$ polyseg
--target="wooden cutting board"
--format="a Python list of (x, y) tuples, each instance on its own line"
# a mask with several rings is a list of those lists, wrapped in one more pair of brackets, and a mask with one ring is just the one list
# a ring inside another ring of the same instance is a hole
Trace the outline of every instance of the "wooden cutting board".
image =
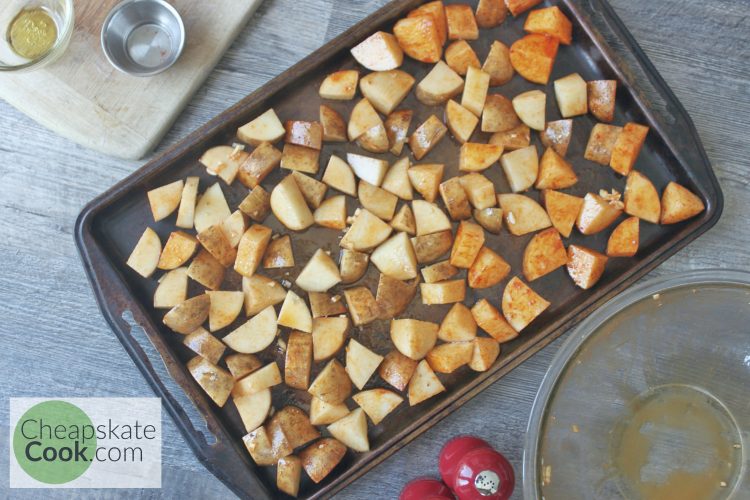
[(106, 15), (120, 0), (76, 0), (75, 5), (75, 30), (68, 49), (58, 61), (40, 70), (16, 75), (0, 75), (0, 97), (49, 129), (86, 147), (125, 159), (138, 159), (152, 150), (239, 32), (245, 25), (261, 0), (169, 0), (181, 15), (186, 29), (186, 41), (183, 53), (175, 65), (159, 75), (148, 77), (135, 77), (119, 72), (108, 63), (100, 45), (100, 30)]

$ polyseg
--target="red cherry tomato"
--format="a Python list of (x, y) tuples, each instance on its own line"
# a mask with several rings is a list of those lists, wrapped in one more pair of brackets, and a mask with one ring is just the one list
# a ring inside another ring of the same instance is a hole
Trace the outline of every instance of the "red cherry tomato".
[(515, 483), (514, 474), (512, 466), (503, 455), (490, 448), (478, 448), (469, 452), (459, 459), (455, 475), (452, 481), (447, 483), (460, 500), (507, 500), (512, 494)]
[(404, 488), (399, 496), (399, 500), (456, 500), (450, 489), (442, 482), (436, 479), (430, 478), (418, 478), (408, 483)]
[(472, 436), (458, 436), (448, 441), (443, 447), (439, 456), (439, 470), (442, 480), (448, 485), (452, 485), (458, 465), (460, 459), (469, 452), (475, 449), (482, 448), (491, 448), (491, 446), (482, 439)]

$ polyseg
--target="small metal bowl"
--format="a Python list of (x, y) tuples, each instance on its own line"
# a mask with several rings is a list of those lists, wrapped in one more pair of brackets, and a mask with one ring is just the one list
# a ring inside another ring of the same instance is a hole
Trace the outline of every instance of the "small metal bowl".
[(104, 21), (101, 33), (102, 48), (109, 62), (117, 69), (125, 73), (136, 76), (151, 76), (164, 71), (175, 63), (183, 50), (185, 38), (185, 29), (179, 13), (169, 4), (162, 0), (125, 0), (114, 7)]

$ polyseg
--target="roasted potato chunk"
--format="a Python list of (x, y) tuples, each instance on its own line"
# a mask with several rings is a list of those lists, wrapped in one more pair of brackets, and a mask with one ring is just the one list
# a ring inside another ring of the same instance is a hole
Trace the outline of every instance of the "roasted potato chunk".
[[(160, 255), (157, 266), (159, 269), (168, 270), (176, 269), (186, 263), (192, 256), (195, 252), (198, 246), (198, 239), (191, 235), (182, 231), (173, 231), (170, 235)], [(223, 233), (218, 226), (211, 226), (217, 228), (223, 237)]]
[(474, 209), (472, 214), (476, 222), (486, 230), (493, 234), (498, 234), (502, 231), (503, 215), (502, 208), (492, 207), (481, 209), (482, 210)]
[(674, 182), (670, 182), (663, 192), (661, 202), (661, 224), (672, 224), (684, 221), (697, 215), (705, 210), (705, 206), (702, 200), (698, 196), (679, 184)]
[(535, 184), (535, 188), (540, 190), (549, 189), (563, 189), (571, 187), (578, 182), (578, 178), (571, 164), (562, 158), (555, 149), (548, 147), (542, 157), (539, 167), (539, 172)]
[(488, 179), (480, 173), (470, 173), (459, 177), (459, 181), (465, 192), (469, 201), (473, 207), (479, 210), (495, 206), (498, 203), (495, 194), (494, 184)]
[(554, 87), (558, 107), (563, 118), (569, 118), (575, 116), (586, 114), (588, 111), (587, 88), (586, 83), (579, 74), (574, 73), (562, 78), (555, 80)]
[(206, 291), (210, 298), (209, 321), (209, 330), (213, 332), (217, 331), (231, 324), (239, 315), (242, 309), (244, 302), (244, 294), (240, 291)]
[(474, 14), (469, 5), (463, 4), (450, 4), (445, 7), (445, 11), (447, 26), (448, 39), (453, 40), (475, 40), (479, 38), (479, 33), (478, 28)]
[(323, 134), (323, 127), (319, 122), (315, 122), (294, 120), (290, 120), (285, 123), (285, 142), (288, 144), (293, 144), (313, 149), (320, 150), (322, 146)]
[(364, 412), (361, 408), (357, 408), (344, 417), (328, 426), (327, 429), (330, 434), (351, 449), (358, 452), (365, 452), (370, 450), (369, 440), (367, 434), (367, 425), (366, 416)]
[(588, 104), (589, 110), (599, 121), (607, 123), (611, 122), (614, 118), (617, 80), (599, 80), (597, 81), (591, 81), (587, 82), (587, 86)]
[(207, 189), (199, 199), (196, 205), (194, 217), (194, 225), (197, 232), (199, 233), (211, 226), (222, 222), (231, 215), (226, 199), (219, 183), (215, 183)]
[(543, 229), (551, 226), (551, 222), (545, 210), (535, 201), (527, 196), (515, 194), (499, 194), (498, 199), (499, 203), (503, 211), (503, 215), (507, 226), (510, 233), (518, 236)]
[(514, 276), (507, 285), (503, 293), (502, 302), (502, 308), (503, 314), (508, 322), (517, 332), (521, 331), (545, 310), (551, 304), (535, 292), (518, 278)]
[(345, 369), (337, 360), (332, 359), (318, 375), (309, 387), (308, 392), (314, 396), (329, 404), (341, 403), (351, 394), (351, 381)]
[(313, 341), (313, 360), (317, 362), (325, 360), (335, 355), (344, 345), (349, 329), (349, 321), (347, 317), (336, 316), (338, 317), (315, 318), (313, 322), (312, 343)]
[(439, 105), (461, 93), (464, 87), (464, 80), (452, 69), (447, 64), (442, 61), (438, 61), (432, 69), (419, 83), (416, 88), (415, 94), (418, 100), (424, 104), (430, 106)]
[(423, 200), (414, 200), (412, 203), (412, 209), (415, 219), (417, 234), (419, 236), (430, 234), (450, 229), (451, 225), (450, 221), (446, 215), (436, 204)]
[(541, 3), (541, 0), (505, 0), (506, 5), (511, 14), (515, 17)]
[(260, 185), (258, 185), (250, 191), (250, 192), (243, 200), (238, 207), (240, 211), (247, 215), (256, 222), (263, 222), (271, 210), (270, 201), (270, 194), (263, 189)]
[(488, 74), (477, 68), (470, 66), (467, 70), (466, 79), (462, 96), (461, 105), (473, 113), (478, 117), (482, 115), (488, 91), (490, 78)]
[(467, 278), (469, 286), (476, 289), (488, 288), (495, 285), (503, 280), (510, 273), (510, 265), (499, 255), (489, 248), (483, 246), (479, 251), (468, 272)]
[(302, 468), (301, 461), (298, 457), (291, 455), (280, 459), (277, 463), (277, 472), (276, 485), (279, 490), (296, 498), (298, 494)]
[(340, 242), (340, 247), (358, 251), (367, 251), (376, 247), (386, 240), (393, 230), (389, 225), (373, 214), (365, 209), (360, 209), (355, 214), (352, 224)]
[(210, 297), (206, 294), (202, 294), (184, 301), (171, 309), (165, 315), (163, 319), (163, 323), (175, 332), (187, 335), (193, 332), (205, 322), (208, 317), (210, 306)]
[(451, 43), (445, 50), (445, 61), (454, 71), (460, 75), (466, 75), (468, 67), (480, 68), (480, 63), (476, 54), (469, 44), (464, 40), (458, 40)]
[(540, 135), (540, 140), (545, 148), (551, 148), (562, 157), (566, 155), (572, 135), (572, 129), (573, 123), (572, 119), (566, 119), (549, 122), (547, 122), (544, 130)]
[(658, 224), (661, 212), (661, 204), (658, 192), (651, 181), (642, 173), (632, 170), (628, 176), (624, 193), (624, 211), (629, 215), (635, 216), (652, 223)]
[(285, 134), (285, 130), (273, 109), (269, 109), (250, 122), (240, 127), (237, 131), (237, 137), (242, 141), (251, 145), (256, 146), (264, 142), (274, 143), (280, 140)]
[(607, 244), (606, 254), (610, 257), (633, 257), (637, 252), (639, 244), (639, 217), (631, 217), (626, 219), (615, 228), (611, 234)]
[(376, 186), (381, 185), (388, 170), (388, 162), (384, 160), (351, 153), (347, 153), (347, 161), (355, 175), (359, 178)]
[(209, 253), (205, 249), (201, 249), (195, 257), (188, 268), (188, 276), (205, 287), (210, 290), (214, 290), (218, 289), (224, 280), (225, 268)]
[(471, 266), (483, 245), (484, 245), (485, 237), (482, 227), (472, 222), (466, 221), (462, 221), (459, 225), (456, 234), (450, 256), (450, 263), (455, 267), (467, 269)]
[(436, 63), (441, 59), (443, 50), (437, 23), (435, 17), (431, 15), (418, 15), (416, 16), (404, 18), (397, 21), (393, 28), (394, 34), (403, 52), (410, 57), (419, 61), (427, 63)]
[(287, 268), (295, 266), (294, 258), (290, 235), (284, 235), (273, 239), (268, 244), (263, 260), (263, 267), (267, 269)]
[(304, 411), (295, 406), (285, 406), (273, 415), (266, 426), (269, 432), (278, 428), (287, 437), (290, 447), (294, 449), (320, 437), (319, 431), (312, 425), (308, 416)]
[(583, 198), (578, 197), (552, 190), (544, 190), (542, 193), (542, 198), (545, 208), (554, 227), (565, 237), (569, 237), (583, 205)]
[(328, 142), (346, 142), (348, 139), (346, 129), (346, 123), (341, 115), (334, 109), (326, 105), (321, 104), (319, 110), (319, 119), (323, 129), (323, 141)]
[(608, 259), (606, 256), (588, 248), (577, 245), (570, 245), (568, 248), (568, 260), (567, 269), (569, 274), (577, 286), (585, 290), (590, 288), (598, 282), (604, 271), (606, 263)]
[(313, 255), (299, 274), (295, 282), (298, 287), (308, 292), (325, 292), (337, 284), (341, 282), (341, 276), (338, 267), (329, 254), (320, 247)]
[(438, 345), (431, 350), (427, 355), (425, 359), (434, 371), (440, 373), (451, 373), (470, 362), (473, 354), (474, 348), (473, 342), (451, 342)]
[(477, 24), (481, 28), (491, 28), (500, 25), (505, 19), (507, 15), (507, 7), (504, 2), (504, 0), (479, 0), (475, 15)]
[(419, 280), (417, 279), (406, 281), (396, 279), (381, 273), (379, 280), (376, 297), (376, 301), (380, 310), (380, 319), (391, 319), (403, 313), (409, 305), (415, 296)]
[(403, 402), (403, 398), (399, 395), (391, 391), (384, 389), (377, 388), (355, 394), (352, 398), (364, 411), (372, 421), (374, 425), (378, 425), (384, 418)]
[(397, 350), (393, 350), (385, 356), (378, 369), (379, 376), (386, 382), (401, 391), (405, 389), (409, 382), (417, 366), (417, 362), (402, 354)]
[(296, 389), (307, 390), (310, 382), (310, 373), (312, 365), (313, 341), (311, 334), (297, 331), (292, 331), (288, 337), (285, 359), (285, 368), (284, 381), (287, 386)]
[(435, 20), (441, 46), (443, 46), (447, 40), (447, 24), (445, 10), (442, 0), (437, 0), (422, 4), (408, 13), (407, 17), (415, 17), (427, 15), (433, 16)]
[(409, 138), (409, 145), (416, 159), (419, 160), (429, 153), (442, 139), (448, 131), (447, 127), (434, 115), (432, 115), (417, 128)]
[(397, 110), (388, 115), (384, 123), (386, 133), (390, 146), (389, 151), (398, 157), (401, 153), (404, 145), (408, 138), (408, 131), (413, 114), (412, 110)]
[(471, 309), (472, 315), (479, 328), (485, 331), (497, 342), (507, 342), (517, 337), (518, 333), (506, 320), (500, 312), (487, 299), (481, 299)]
[(526, 247), (523, 257), (523, 271), (525, 278), (529, 281), (533, 281), (548, 274), (567, 263), (567, 253), (561, 239), (558, 231), (553, 227), (535, 234)]
[[(237, 254), (237, 250), (233, 247), (221, 225), (217, 224), (201, 231), (196, 238), (206, 250), (220, 263), (225, 267), (230, 267), (235, 261)], [(187, 235), (191, 239), (195, 239), (191, 236)]]
[(260, 466), (276, 464), (280, 459), (291, 454), (292, 450), (285, 435), (277, 428), (273, 434), (269, 435), (268, 430), (264, 427), (259, 427), (243, 437), (243, 441), (248, 451), (256, 464)]
[(459, 171), (484, 171), (498, 161), (502, 153), (502, 147), (496, 145), (490, 144), (473, 143), (467, 142), (460, 147), (459, 162)]
[(531, 145), (505, 154), (501, 157), (500, 162), (511, 189), (514, 192), (521, 192), (526, 190), (533, 186), (538, 177), (539, 171), (539, 161), (536, 146)]
[(252, 276), (259, 266), (265, 253), (272, 236), (272, 230), (265, 226), (258, 224), (254, 224), (243, 234), (238, 247), (234, 264), (234, 269), (240, 274), (247, 277)]
[(407, 174), (411, 183), (413, 188), (427, 201), (433, 203), (437, 197), (441, 180), (443, 176), (444, 164), (424, 164), (413, 166), (407, 170)]
[(352, 338), (346, 348), (346, 371), (353, 384), (360, 390), (364, 387), (383, 359), (383, 357), (372, 351)]
[(439, 186), (439, 190), (443, 201), (450, 216), (454, 220), (461, 220), (471, 218), (471, 207), (466, 193), (461, 185), (459, 178), (453, 177), (443, 182)]
[(414, 360), (420, 360), (433, 348), (437, 340), (437, 335), (439, 326), (434, 323), (412, 319), (391, 320), (390, 331), (390, 336), (395, 348), (404, 355)]
[(546, 99), (546, 94), (539, 90), (531, 90), (518, 95), (512, 99), (513, 107), (517, 115), (523, 123), (534, 130), (543, 131), (545, 127)]
[(330, 187), (337, 190), (354, 197), (357, 195), (357, 190), (355, 176), (350, 166), (343, 160), (335, 155), (331, 155), (322, 179), (322, 181)]
[(490, 138), (489, 143), (498, 145), (503, 147), (505, 151), (511, 151), (525, 147), (530, 146), (530, 129), (526, 124), (522, 124), (514, 128), (505, 132), (498, 132), (493, 134)]
[(436, 283), (420, 283), (420, 292), (423, 304), (427, 305), (446, 304), (450, 304), (463, 301), (466, 295), (466, 283), (463, 279), (444, 281)]
[(403, 100), (409, 93), (416, 80), (409, 74), (400, 70), (391, 70), (370, 73), (362, 78), (359, 83), (361, 92), (366, 97), (376, 110), (385, 115), (389, 115)]
[(199, 177), (191, 176), (186, 178), (183, 189), (177, 215), (175, 225), (181, 228), (189, 229), (193, 227), (193, 223), (197, 198), (197, 193), (199, 185)]
[(447, 260), (429, 266), (423, 267), (421, 271), (423, 278), (426, 283), (435, 283), (449, 279), (459, 273), (459, 269), (451, 265)]
[(245, 354), (254, 354), (259, 352), (268, 347), (276, 339), (278, 331), (278, 326), (276, 313), (273, 306), (267, 306), (266, 308), (224, 337), (223, 342), (235, 351)]
[(367, 287), (362, 286), (345, 290), (344, 295), (350, 315), (355, 326), (365, 325), (370, 323), (379, 318), (381, 314), (380, 309), (375, 298)]
[(359, 280), (364, 275), (367, 270), (370, 255), (345, 248), (341, 250), (340, 257), (340, 271), (342, 283), (346, 284), (350, 284)]
[(310, 445), (299, 453), (302, 465), (309, 477), (316, 483), (322, 481), (338, 464), (344, 456), (346, 452), (346, 446), (334, 438), (324, 438)]
[(438, 339), (448, 342), (472, 341), (476, 336), (477, 325), (471, 312), (463, 303), (455, 303), (444, 317), (442, 322), (438, 331)]
[(223, 407), (232, 390), (234, 380), (230, 373), (224, 369), (215, 365), (208, 360), (200, 356), (196, 356), (189, 361), (187, 365), (189, 371), (196, 381), (206, 393), (219, 407)]
[(202, 327), (200, 327), (183, 338), (183, 344), (197, 354), (214, 364), (218, 363), (225, 350), (226, 346), (214, 336)]
[[(310, 302), (311, 313), (314, 319), (316, 318), (340, 315), (344, 315), (346, 312), (346, 308), (340, 295), (333, 295), (323, 292), (310, 292), (308, 294)], [(315, 321), (313, 321), (313, 328), (315, 324)]]
[(589, 235), (597, 233), (610, 226), (619, 217), (623, 210), (623, 203), (615, 200), (608, 200), (594, 193), (587, 193), (577, 219), (576, 224), (580, 232), (585, 235)]
[(472, 370), (480, 372), (489, 370), (494, 362), (500, 354), (500, 347), (498, 342), (491, 338), (477, 337), (473, 342), (473, 350), (472, 357), (468, 365)]
[(481, 130), (484, 132), (504, 132), (515, 128), (521, 124), (511, 101), (505, 97), (499, 94), (489, 94), (486, 99), (482, 115), (482, 121)]
[(178, 180), (166, 185), (151, 190), (147, 192), (150, 208), (155, 222), (163, 219), (167, 217), (179, 207), (181, 200), (184, 184), (182, 180)]
[(510, 51), (510, 60), (513, 67), (520, 75), (531, 82), (546, 85), (548, 82), (557, 53), (559, 44), (559, 39), (541, 34), (530, 34), (521, 38), (512, 44)]
[(288, 175), (273, 188), (270, 198), (270, 203), (271, 209), (279, 221), (286, 227), (291, 230), (300, 231), (306, 229), (314, 223), (314, 217), (308, 206), (306, 201), (293, 176)]
[(137, 242), (126, 263), (129, 267), (145, 278), (150, 277), (157, 268), (162, 250), (161, 242), (157, 233), (152, 229), (147, 227)]
[[(319, 89), (319, 94), (321, 98), (335, 100), (349, 100), (353, 99), (356, 93), (357, 85), (360, 73), (356, 70), (340, 70), (326, 76)], [(360, 47), (366, 43), (363, 41)], [(352, 51), (353, 53), (357, 48), (355, 47)], [(362, 48), (358, 49), (361, 53)], [(385, 53), (381, 55), (387, 56)]]
[(453, 136), (461, 143), (469, 141), (479, 121), (479, 119), (470, 111), (451, 99), (447, 101), (445, 115), (448, 128)]
[(253, 315), (258, 313), (270, 305), (275, 305), (283, 302), (288, 291), (277, 282), (267, 277), (256, 274), (251, 277), (243, 277), (242, 284), (242, 288), (245, 295), (245, 311), (246, 315)]
[(153, 302), (154, 308), (165, 308), (169, 309), (186, 300), (187, 296), (188, 281), (187, 268), (181, 267), (168, 272), (158, 279), (159, 283), (154, 293)]
[(588, 160), (593, 161), (602, 165), (608, 165), (611, 159), (612, 151), (622, 130), (621, 127), (597, 123), (592, 129), (584, 154), (584, 158)]
[(381, 118), (373, 106), (367, 98), (363, 98), (356, 104), (352, 110), (347, 127), (347, 134), (350, 141), (354, 141), (375, 127), (382, 126), (383, 122)]
[(524, 30), (530, 33), (535, 33), (548, 35), (557, 38), (563, 45), (570, 45), (572, 41), (572, 24), (557, 6), (554, 6), (546, 8), (533, 10), (529, 14), (524, 24)]
[(413, 237), (416, 233), (416, 224), (413, 213), (408, 204), (404, 204), (391, 221), (390, 225), (395, 230), (405, 232)]
[(380, 272), (398, 280), (406, 280), (415, 278), (417, 275), (417, 265), (415, 252), (407, 234), (403, 232), (399, 232), (383, 243), (371, 254), (370, 260), (377, 267)]
[(373, 71), (386, 71), (398, 68), (403, 63), (403, 52), (397, 39), (392, 34), (381, 31), (378, 31), (350, 50), (353, 56), (363, 67)]
[(650, 127), (633, 123), (626, 123), (618, 137), (611, 152), (610, 164), (611, 168), (616, 172), (622, 175), (628, 175), (632, 169), (644, 143)]
[(429, 263), (434, 261), (441, 257), (451, 249), (453, 239), (451, 230), (445, 230), (430, 234), (418, 236), (412, 239), (413, 244), (418, 263), (423, 264)]
[[(499, 41), (494, 41), (491, 46), (489, 52), (481, 69), (486, 73), (490, 75), (490, 86), (498, 86), (509, 82), (512, 78), (514, 74), (514, 70), (510, 60), (510, 50), (506, 45)], [(498, 0), (489, 0), (493, 2)]]
[(423, 360), (418, 363), (413, 375), (409, 383), (408, 397), (410, 406), (416, 405), (446, 390), (434, 372), (430, 367), (426, 360)]

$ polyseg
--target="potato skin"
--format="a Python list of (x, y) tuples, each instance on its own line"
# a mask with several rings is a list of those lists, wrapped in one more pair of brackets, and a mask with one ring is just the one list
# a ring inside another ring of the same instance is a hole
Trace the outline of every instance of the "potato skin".
[(346, 452), (346, 446), (334, 438), (323, 438), (302, 450), (299, 454), (303, 467), (310, 478), (316, 483), (322, 481), (338, 464), (344, 456)]

